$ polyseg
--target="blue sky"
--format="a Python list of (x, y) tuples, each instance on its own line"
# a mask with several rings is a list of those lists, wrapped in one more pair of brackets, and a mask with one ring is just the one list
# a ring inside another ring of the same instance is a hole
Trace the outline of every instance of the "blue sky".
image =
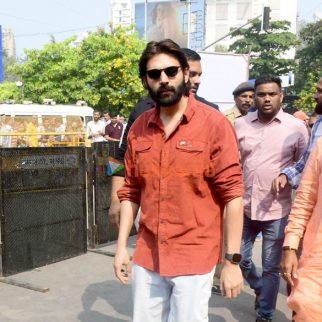
[[(16, 44), (16, 51), (18, 56), (23, 55), (23, 48), (40, 48), (46, 43), (50, 41), (50, 34), (53, 34), (57, 41), (61, 41), (85, 29), (96, 29), (97, 26), (107, 26), (109, 18), (109, 0), (30, 0), (26, 1), (22, 0), (1, 0), (0, 11), (0, 25), (4, 28), (9, 28), (14, 31)], [(298, 10), (300, 18), (308, 21), (312, 20), (314, 12), (322, 11), (322, 0), (298, 0)]]
[(23, 48), (40, 48), (46, 43), (50, 41), (50, 34), (53, 34), (57, 41), (61, 41), (85, 29), (96, 29), (95, 27), (104, 25), (106, 28), (109, 18), (109, 5), (107, 0), (26, 0), (0, 0), (0, 23), (3, 28), (8, 28), (13, 30), (15, 35), (16, 51), (18, 56), (23, 53)]

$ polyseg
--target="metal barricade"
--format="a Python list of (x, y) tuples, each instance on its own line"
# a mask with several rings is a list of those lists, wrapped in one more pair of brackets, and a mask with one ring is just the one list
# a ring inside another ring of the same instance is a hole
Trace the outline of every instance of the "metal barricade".
[(86, 146), (88, 147), (92, 144), (86, 138), (86, 132), (82, 131), (74, 132), (70, 131), (68, 132), (36, 132), (32, 133), (20, 132), (0, 132), (0, 147), (4, 148), (31, 147), (54, 147), (59, 146), (63, 147), (68, 146)]
[(86, 252), (86, 169), (85, 148), (79, 147), (65, 147), (63, 148), (6, 148), (0, 149), (0, 184), (1, 192), (0, 196), (1, 234), (0, 274), (5, 276), (37, 267), (75, 256)]
[(107, 142), (99, 142), (92, 144), (92, 148), (88, 149), (89, 155), (91, 155), (92, 161), (92, 166), (90, 166), (89, 179), (92, 183), (93, 191), (88, 193), (93, 195), (93, 210), (92, 217), (89, 215), (89, 236), (91, 236), (90, 245), (94, 247), (99, 244), (101, 244), (118, 239), (117, 238), (118, 231), (113, 225), (109, 223), (108, 216), (108, 211), (110, 206), (111, 182), (112, 178), (107, 175), (106, 166), (109, 156), (115, 157), (118, 149), (119, 142), (113, 141)]

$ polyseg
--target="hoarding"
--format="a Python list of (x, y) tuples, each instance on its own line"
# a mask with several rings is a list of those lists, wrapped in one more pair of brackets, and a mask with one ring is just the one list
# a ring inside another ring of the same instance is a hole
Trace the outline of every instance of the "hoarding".
[(201, 83), (198, 91), (198, 95), (206, 99), (219, 105), (221, 111), (228, 109), (234, 105), (234, 99), (232, 93), (235, 87), (239, 84), (248, 80), (249, 72), (249, 59), (248, 55), (227, 53), (217, 53), (199, 52), (201, 58), (202, 72)]
[(2, 27), (0, 24), (0, 82), (4, 81), (3, 80), (3, 58), (2, 43)]
[[(155, 2), (139, 3), (135, 4), (135, 24), (141, 38), (145, 37), (145, 26), (144, 22), (145, 18), (145, 9), (147, 10), (146, 33), (146, 41), (159, 41), (168, 38), (172, 39), (182, 47), (187, 47), (188, 43), (187, 39), (188, 35), (188, 2), (162, 1), (164, 2)], [(204, 0), (200, 1), (192, 2), (190, 9), (190, 49), (199, 50), (203, 47), (204, 33), (204, 6), (205, 8)]]

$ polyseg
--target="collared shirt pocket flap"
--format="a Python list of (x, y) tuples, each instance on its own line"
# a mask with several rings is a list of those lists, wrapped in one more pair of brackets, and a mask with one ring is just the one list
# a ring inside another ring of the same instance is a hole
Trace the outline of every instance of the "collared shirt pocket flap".
[(175, 168), (177, 172), (188, 174), (199, 174), (203, 172), (204, 168), (204, 164), (206, 149), (206, 145), (204, 142), (193, 140), (179, 140), (176, 144), (175, 164)]
[(134, 148), (135, 151), (136, 165), (140, 173), (145, 173), (149, 171), (151, 171), (151, 165), (153, 158), (151, 153), (152, 151), (152, 141), (140, 141), (139, 143), (138, 141)]
[(188, 152), (200, 152), (204, 151), (205, 147), (206, 144), (204, 142), (193, 140), (178, 140), (176, 144), (176, 148), (183, 151)]
[(152, 146), (152, 141), (141, 141), (137, 143), (135, 147), (135, 151), (140, 153), (141, 152), (146, 152), (150, 150)]

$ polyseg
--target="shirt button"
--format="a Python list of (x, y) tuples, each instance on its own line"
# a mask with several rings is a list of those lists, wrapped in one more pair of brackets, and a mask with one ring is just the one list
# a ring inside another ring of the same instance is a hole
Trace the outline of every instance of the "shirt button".
[(165, 222), (165, 220), (161, 219), (160, 222), (162, 224), (166, 223)]

